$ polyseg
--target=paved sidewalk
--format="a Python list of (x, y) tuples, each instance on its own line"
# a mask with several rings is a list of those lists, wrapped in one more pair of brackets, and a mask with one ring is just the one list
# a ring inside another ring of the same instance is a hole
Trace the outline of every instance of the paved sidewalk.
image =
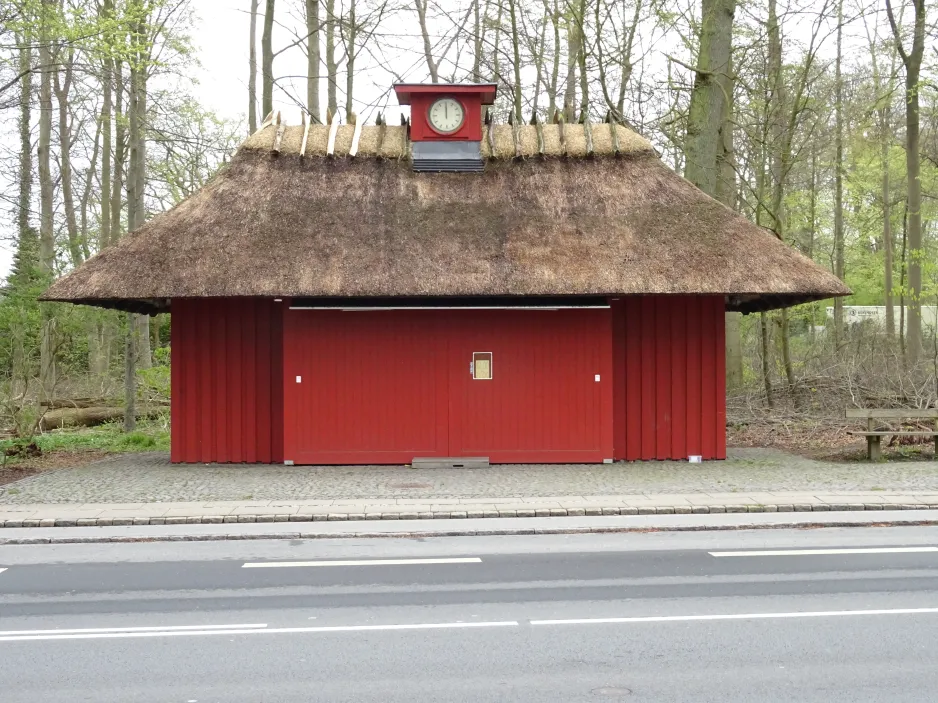
[(9, 527), (157, 525), (197, 523), (312, 522), (375, 520), (449, 519), (623, 515), (858, 511), (938, 508), (938, 462), (831, 463), (764, 449), (734, 449), (726, 461), (691, 464), (684, 462), (641, 462), (606, 465), (546, 465), (494, 466), (483, 469), (413, 469), (406, 467), (288, 467), (280, 465), (171, 465), (165, 453), (149, 453), (114, 457), (88, 465), (42, 473), (0, 488), (0, 526)]
[[(0, 531), (0, 545), (202, 541), (395, 538), (399, 539), (499, 535), (590, 534), (746, 530), (772, 530), (852, 527), (913, 527), (938, 525), (938, 510), (862, 513), (799, 513), (694, 515), (669, 515), (536, 518), (526, 520), (510, 519), (481, 519), (421, 521), (386, 521), (371, 523), (324, 522), (307, 525), (250, 524), (83, 527), (70, 527), (53, 530), (18, 528)], [(770, 545), (770, 537), (761, 540), (762, 545)], [(922, 536), (930, 546), (929, 535)]]
[(779, 492), (755, 492), (746, 494), (653, 494), (594, 496), (554, 496), (519, 498), (455, 499), (373, 499), (284, 501), (235, 501), (144, 503), (29, 504), (0, 506), (0, 524), (7, 528), (98, 526), (350, 521), (559, 517), (631, 515), (828, 512), (938, 509), (938, 492), (901, 494), (872, 492), (853, 492), (836, 494)]

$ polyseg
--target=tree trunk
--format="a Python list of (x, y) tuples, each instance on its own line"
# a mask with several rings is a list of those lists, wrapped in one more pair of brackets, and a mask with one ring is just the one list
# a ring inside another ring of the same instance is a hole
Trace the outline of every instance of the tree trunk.
[(578, 60), (582, 47), (582, 40), (580, 32), (580, 22), (573, 11), (568, 19), (567, 38), (567, 70), (563, 100), (564, 117), (567, 123), (575, 122), (576, 90), (579, 64)]
[[(131, 169), (128, 175), (128, 231), (134, 231), (146, 221), (145, 200), (146, 165), (147, 75), (149, 64), (149, 50), (140, 39), (132, 58), (134, 62), (131, 68), (130, 134), (131, 156)], [(153, 366), (149, 340), (149, 318), (145, 315), (133, 315), (133, 344), (135, 351), (134, 367), (147, 369)], [(145, 36), (145, 21), (141, 19), (141, 26), (138, 30), (140, 37)]]
[(17, 223), (18, 243), (35, 236), (30, 224), (30, 218), (33, 176), (31, 132), (31, 105), (33, 96), (32, 77), (32, 50), (28, 36), (19, 36), (16, 41), (20, 44), (19, 55), (19, 70), (21, 74), (19, 104), (20, 110), (19, 127), (20, 147), (18, 177)]
[[(789, 165), (791, 136), (789, 132), (789, 122), (784, 115), (788, 105), (788, 94), (783, 73), (781, 32), (778, 20), (776, 0), (768, 0), (768, 69), (771, 92), (768, 108), (769, 112), (769, 131), (771, 138), (771, 153), (772, 201), (771, 205), (772, 229), (779, 240), (785, 241), (786, 214), (784, 197)], [(787, 308), (780, 311), (780, 344), (789, 395), (795, 407), (799, 406), (790, 348), (790, 328)], [(792, 106), (791, 110), (797, 110), (797, 106)]]
[[(834, 274), (843, 281), (845, 274), (843, 208), (843, 83), (841, 66), (842, 62), (842, 50), (843, 0), (839, 0), (838, 7), (837, 43), (835, 65), (835, 124), (834, 147), (835, 151), (834, 176), (835, 189), (834, 198), (834, 221), (833, 225), (834, 247)], [(844, 332), (843, 297), (835, 297), (834, 302), (834, 332), (835, 344), (839, 345)]]
[(769, 409), (774, 408), (773, 390), (771, 381), (769, 357), (770, 352), (769, 331), (767, 314), (764, 312), (760, 312), (761, 348), (762, 353), (761, 358), (762, 373), (766, 398), (766, 403)]
[(520, 40), (518, 29), (517, 14), (517, 0), (509, 0), (509, 14), (512, 36), (513, 66), (513, 107), (514, 119), (520, 125), (522, 121), (522, 96), (521, 73)]
[[(320, 53), (320, 10), (319, 6), (320, 0), (306, 0), (307, 54), (307, 106), (314, 122), (322, 122), (321, 116), (319, 92), (321, 58)], [(252, 0), (256, 6), (257, 0)]]
[[(111, 192), (112, 126), (114, 63), (110, 53), (110, 41), (106, 41), (107, 46), (103, 64), (103, 100), (101, 112), (102, 147), (102, 163), (100, 177), (101, 192), (100, 199), (101, 212), (100, 221), (99, 250), (107, 248), (111, 242)], [(113, 0), (105, 0), (101, 14), (104, 22), (109, 22), (113, 13)]]
[(907, 269), (906, 262), (907, 253), (908, 213), (908, 203), (906, 201), (903, 210), (902, 240), (900, 262), (900, 275), (899, 320), (899, 331), (900, 351), (903, 359), (907, 362), (906, 347), (906, 307), (905, 303), (906, 273)]
[(428, 0), (413, 0), (418, 18), (418, 24), (420, 29), (423, 45), (424, 58), (429, 72), (431, 82), (435, 84), (439, 82), (438, 71), (438, 66), (433, 57), (431, 41), (426, 19)]
[(54, 71), (54, 90), (58, 106), (58, 125), (60, 148), (60, 179), (64, 212), (65, 214), (69, 253), (74, 266), (80, 265), (84, 259), (80, 245), (72, 179), (71, 156), (71, 130), (68, 117), (69, 111), (68, 99), (72, 81), (73, 55), (70, 53), (62, 68)]
[(483, 48), (484, 33), (485, 29), (484, 24), (484, 16), (487, 14), (488, 4), (487, 0), (484, 12), (480, 8), (481, 0), (474, 0), (473, 5), (474, 20), (473, 31), (473, 55), (472, 78), (475, 83), (482, 83), (481, 67)]
[(686, 161), (684, 171), (685, 177), (706, 193), (712, 195), (716, 193), (718, 174), (718, 153), (723, 149), (720, 134), (724, 113), (725, 96), (722, 82), (729, 76), (733, 18), (735, 10), (735, 0), (702, 0), (702, 20), (699, 53), (697, 59), (694, 84), (690, 99), (685, 146)]
[[(715, 197), (731, 208), (735, 207), (736, 188), (733, 164), (732, 107), (731, 97), (733, 92), (731, 57), (733, 16), (735, 9), (735, 0), (702, 0), (702, 27), (695, 82), (692, 94), (685, 146), (687, 157), (685, 165), (685, 177), (711, 196)], [(726, 352), (726, 379), (728, 388), (739, 388), (742, 384), (742, 346), (740, 337), (738, 313), (725, 313)]]
[(338, 67), (335, 54), (337, 21), (335, 14), (335, 0), (326, 0), (326, 57), (327, 79), (327, 111), (334, 116), (337, 112), (337, 93)]
[[(728, 100), (724, 100), (719, 135), (719, 144), (717, 156), (717, 180), (715, 197), (731, 209), (736, 210), (737, 191), (736, 174), (734, 166), (733, 106), (734, 81), (732, 77), (732, 62), (730, 62), (728, 75), (721, 77), (721, 86)], [(740, 325), (741, 312), (725, 312), (725, 346), (726, 380), (728, 389), (739, 390), (743, 384), (743, 358)]]
[(557, 100), (559, 85), (560, 57), (561, 52), (560, 19), (558, 0), (554, 0), (552, 8), (548, 7), (548, 0), (544, 0), (545, 13), (549, 18), (552, 24), (553, 34), (553, 61), (551, 70), (548, 100), (549, 100), (547, 116), (548, 120), (552, 119), (557, 109)]
[(266, 115), (273, 111), (273, 60), (272, 37), (275, 7), (275, 0), (266, 0), (262, 42), (262, 113)]
[(353, 118), (353, 106), (354, 84), (356, 49), (358, 28), (357, 25), (355, 0), (349, 0), (348, 29), (348, 38), (346, 52), (346, 124), (352, 123)]
[[(51, 171), (52, 106), (52, 75), (54, 68), (51, 43), (52, 39), (50, 26), (55, 8), (53, 0), (42, 0), (41, 7), (39, 46), (40, 78), (40, 117), (38, 151), (37, 149), (40, 189), (40, 271), (48, 281), (53, 277), (55, 251), (53, 226), (54, 188)], [(55, 320), (48, 304), (42, 307), (42, 319), (40, 349), (40, 399), (45, 400), (53, 396), (56, 379), (55, 348)]]
[[(587, 67), (586, 28), (586, 0), (580, 0), (576, 18), (579, 43), (579, 49), (577, 55), (577, 65), (579, 70), (580, 92), (580, 112), (579, 119), (586, 119), (589, 108), (589, 88)], [(600, 31), (599, 27), (596, 31)]]
[(889, 157), (888, 108), (883, 107), (880, 111), (881, 141), (882, 192), (884, 267), (884, 293), (886, 312), (886, 334), (890, 341), (895, 340), (895, 319), (893, 285), (893, 257), (894, 251), (891, 217), (891, 190), (889, 168)]
[[(20, 47), (19, 52), (20, 91), (19, 98), (19, 147), (17, 215), (17, 237), (13, 273), (22, 275), (26, 284), (33, 280), (36, 272), (38, 249), (37, 234), (30, 222), (33, 175), (31, 132), (31, 105), (33, 96), (32, 77), (32, 51), (29, 35), (18, 35), (15, 40)], [(29, 367), (24, 339), (24, 330), (12, 330), (11, 395), (15, 397), (25, 395), (32, 372)]]
[(501, 85), (500, 51), (503, 14), (503, 0), (496, 0), (498, 4), (498, 11), (496, 17), (495, 28), (495, 32), (493, 44), (493, 61), (492, 82)]
[(133, 313), (126, 313), (126, 330), (124, 355), (125, 359), (124, 390), (124, 398), (125, 404), (123, 418), (123, 428), (125, 432), (132, 432), (136, 427), (136, 332)]
[[(248, 109), (249, 133), (253, 134), (258, 128), (257, 109), (257, 64), (256, 31), (259, 0), (251, 0), (250, 13), (249, 62), (248, 97)], [(312, 4), (318, 8), (318, 0), (312, 0)], [(311, 1), (307, 0), (307, 9)]]
[(907, 233), (908, 245), (908, 277), (909, 299), (906, 323), (905, 346), (906, 359), (910, 367), (914, 368), (922, 358), (923, 348), (921, 308), (922, 300), (922, 262), (925, 256), (922, 246), (922, 205), (920, 159), (920, 119), (919, 80), (925, 44), (926, 7), (925, 0), (912, 0), (915, 14), (912, 47), (908, 52), (903, 45), (900, 30), (895, 20), (891, 0), (886, 0), (886, 9), (898, 51), (905, 67), (906, 109), (906, 164), (908, 197), (907, 201), (908, 215)]
[(127, 132), (124, 117), (126, 117), (123, 108), (124, 85), (123, 76), (123, 63), (119, 60), (115, 60), (114, 87), (114, 118), (116, 123), (115, 138), (114, 172), (112, 189), (110, 241), (114, 243), (122, 236), (122, 219), (125, 164), (127, 157)]

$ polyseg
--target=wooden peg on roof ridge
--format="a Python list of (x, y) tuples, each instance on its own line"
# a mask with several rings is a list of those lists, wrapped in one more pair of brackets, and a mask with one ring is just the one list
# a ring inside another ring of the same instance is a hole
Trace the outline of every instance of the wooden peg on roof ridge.
[(484, 117), (483, 121), (485, 125), (492, 125), (493, 119), (491, 108), (487, 108)]
[(514, 149), (514, 158), (518, 160), (522, 159), (521, 142), (521, 133), (520, 135), (521, 124), (520, 120), (516, 122), (510, 117), (509, 120), (509, 124), (511, 127), (512, 137)]
[(264, 119), (260, 127), (261, 130), (272, 124), (275, 112), (271, 111)]
[(539, 122), (537, 112), (533, 112), (529, 125), (537, 125)]
[(586, 143), (586, 153), (587, 157), (594, 157), (594, 147), (592, 129), (592, 123), (589, 121), (588, 114), (583, 123), (584, 135)]
[[(490, 158), (496, 158), (496, 150), (494, 134), (495, 123), (495, 119), (489, 119), (486, 123), (487, 127), (486, 132), (486, 138), (489, 146)], [(487, 116), (491, 117), (490, 111)]]
[(334, 156), (336, 136), (340, 121), (337, 114), (334, 114), (329, 129), (327, 145), (327, 156), (331, 157)]
[(327, 125), (331, 125), (334, 116), (331, 110), (331, 108), (327, 108), (326, 115), (326, 120), (325, 124)]
[(382, 126), (382, 124), (384, 124), (383, 120), (383, 116), (381, 112), (378, 112), (377, 115), (375, 124), (377, 125), (375, 126)]
[(300, 156), (304, 157), (308, 141), (308, 137), (309, 133), (312, 123), (312, 118), (310, 121), (305, 123), (304, 125), (300, 151)]
[(561, 155), (566, 156), (567, 154), (566, 125), (564, 117), (561, 113), (557, 122), (558, 128), (560, 145), (561, 149)]
[(354, 112), (351, 116), (354, 127), (352, 140), (348, 154), (351, 158), (357, 155), (364, 121), (358, 121)]
[(352, 112), (354, 113), (349, 113), (348, 118), (348, 124), (353, 125), (357, 124), (357, 117), (356, 113)]
[(514, 112), (512, 111), (510, 112), (509, 113), (508, 120), (508, 124), (512, 126), (514, 125)]
[(545, 154), (544, 127), (540, 120), (538, 120), (536, 114), (533, 122), (536, 130), (537, 140), (537, 147), (538, 155), (542, 158)]
[(284, 136), (286, 126), (286, 122), (282, 120), (279, 110), (276, 118), (276, 122), (278, 126), (272, 149), (272, 153), (275, 155), (279, 155), (281, 153), (283, 136)]

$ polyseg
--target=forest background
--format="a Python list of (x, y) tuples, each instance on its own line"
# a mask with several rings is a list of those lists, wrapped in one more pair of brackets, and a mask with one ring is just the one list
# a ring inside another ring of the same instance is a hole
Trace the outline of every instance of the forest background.
[[(8, 254), (0, 310), (0, 424), (17, 448), (60, 426), (101, 424), (131, 432), (140, 418), (163, 439), (168, 433), (170, 341), (168, 315), (154, 318), (35, 301), (47, 284), (205, 184), (246, 136), (272, 111), (297, 125), (304, 110), (312, 121), (397, 119), (392, 82), (498, 82), (495, 119), (624, 121), (650, 139), (666, 162), (686, 178), (842, 278), (855, 293), (852, 297), (753, 316), (727, 315), (727, 374), (732, 442), (836, 444), (844, 406), (934, 407), (938, 388), (938, 348), (932, 306), (938, 305), (938, 8), (936, 0), (0, 0), (0, 236)], [(843, 305), (884, 305), (881, 323), (848, 324)], [(155, 447), (161, 440), (125, 433), (122, 441)]]

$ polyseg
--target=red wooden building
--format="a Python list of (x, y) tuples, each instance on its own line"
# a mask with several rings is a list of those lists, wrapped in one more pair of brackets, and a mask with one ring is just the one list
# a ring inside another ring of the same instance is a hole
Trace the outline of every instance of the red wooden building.
[(492, 463), (588, 462), (725, 457), (724, 311), (761, 311), (848, 293), (840, 281), (774, 237), (697, 190), (660, 161), (647, 141), (620, 124), (484, 125), (481, 110), (495, 98), (492, 85), (395, 86), (401, 102), (412, 106), (411, 125), (264, 125), (206, 187), (53, 284), (43, 298), (149, 313), (172, 311), (172, 461), (320, 464), (405, 464), (417, 457), (488, 457)]

